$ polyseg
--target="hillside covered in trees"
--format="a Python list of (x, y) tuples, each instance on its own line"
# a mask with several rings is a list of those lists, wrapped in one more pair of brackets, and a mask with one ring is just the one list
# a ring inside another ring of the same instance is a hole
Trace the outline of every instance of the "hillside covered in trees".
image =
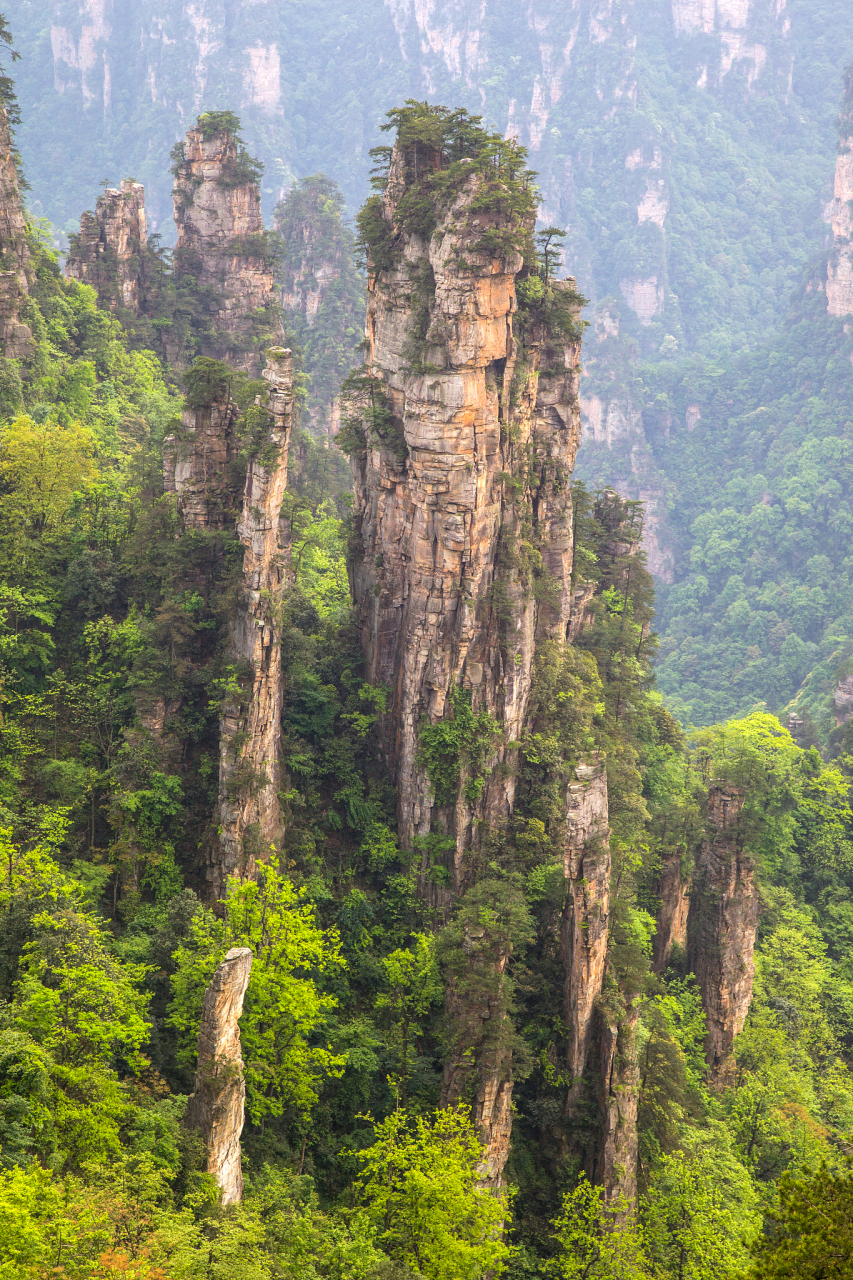
[[(38, 221), (24, 216), (7, 113), (0, 138), (0, 1045), (0, 1276), (167, 1280), (197, 1277), (477, 1280), (488, 1275), (673, 1280), (850, 1274), (853, 1110), (853, 762), (843, 732), (830, 743), (798, 740), (765, 708), (686, 732), (656, 687), (657, 639), (640, 501), (579, 482), (584, 297), (554, 264), (560, 228), (536, 232), (538, 190), (525, 147), (466, 112), (411, 99), (390, 111), (355, 234), (368, 285), (364, 293), (338, 187), (321, 173), (304, 177), (263, 226), (260, 166), (229, 109), (203, 112), (172, 152), (175, 248), (149, 237), (140, 182), (105, 189), (73, 235), (63, 265)], [(789, 591), (774, 557), (786, 553), (769, 515), (761, 580), (717, 583), (734, 627), (760, 648), (763, 625), (785, 670), (807, 670), (825, 638), (755, 619), (757, 590)], [(780, 453), (817, 450), (819, 406), (789, 407)], [(843, 546), (831, 552), (800, 539), (791, 552), (828, 594)], [(841, 405), (846, 334), (834, 322), (823, 355)], [(732, 569), (710, 516), (694, 570)], [(798, 331), (825, 332), (826, 292), (805, 296)], [(708, 462), (672, 450), (686, 483), (710, 489)], [(763, 476), (750, 470), (728, 482), (733, 505), (756, 495)], [(766, 371), (752, 355), (742, 368), (744, 404)], [(706, 405), (699, 372), (683, 393)]]

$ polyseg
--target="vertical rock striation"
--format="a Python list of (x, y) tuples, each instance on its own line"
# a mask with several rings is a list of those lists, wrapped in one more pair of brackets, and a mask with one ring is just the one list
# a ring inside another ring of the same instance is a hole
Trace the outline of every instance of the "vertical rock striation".
[[(398, 797), (398, 829), (405, 848), (435, 832), (450, 846), (448, 890), (424, 881), (424, 893), (445, 910), (471, 886), (471, 849), (512, 814), (517, 770), (517, 742), (524, 731), (538, 642), (566, 643), (572, 616), (572, 513), (569, 482), (580, 437), (578, 394), (580, 346), (574, 281), (553, 284), (553, 312), (518, 305), (517, 280), (528, 276), (520, 246), (532, 231), (533, 212), (513, 213), (509, 189), (496, 200), (485, 170), (473, 160), (460, 160), (447, 196), (433, 201), (434, 226), (425, 231), (411, 224), (409, 214), (422, 174), (440, 171), (449, 159), (436, 147), (396, 143), (381, 204), (371, 206), (381, 244), (369, 264), (364, 442), (354, 453), (356, 562), (351, 575), (370, 680), (391, 690), (379, 733)], [(508, 947), (491, 949), (472, 935), (464, 941), (492, 994), (477, 1007), (455, 1012), (452, 989), (447, 1014), (461, 1018), (465, 1034), (446, 1065), (444, 1101), (471, 1096), (484, 1145), (483, 1180), (499, 1186), (511, 1128), (512, 1067), (495, 1022), (506, 1017), (500, 984), (510, 958)], [(467, 758), (459, 750), (432, 779), (420, 742), (426, 728), (456, 720), (470, 727)], [(537, 574), (546, 590), (533, 589)]]
[(738, 825), (744, 802), (743, 792), (735, 787), (711, 787), (708, 798), (707, 832), (697, 856), (688, 924), (688, 959), (700, 990), (707, 1022), (706, 1059), (712, 1079), (724, 1078), (729, 1066), (734, 1039), (743, 1028), (752, 998), (755, 967), (753, 958), (760, 908), (753, 865), (744, 852)]
[(216, 971), (205, 993), (198, 1039), (198, 1059), (194, 1092), (189, 1099), (186, 1115), (186, 1125), (200, 1132), (206, 1148), (206, 1169), (221, 1189), (223, 1204), (240, 1203), (243, 1194), (240, 1142), (244, 1121), (245, 1088), (239, 1029), (239, 1022), (252, 968), (252, 951), (248, 948), (233, 948), (228, 952)]
[(657, 915), (655, 935), (653, 941), (653, 967), (656, 973), (661, 973), (667, 968), (674, 946), (686, 952), (688, 918), (690, 903), (691, 881), (682, 874), (682, 850), (678, 848), (665, 853), (658, 886), (658, 893), (661, 905)]
[[(174, 217), (179, 232), (174, 258), (177, 287), (185, 279), (195, 295), (194, 336), (199, 354), (221, 360), (255, 377), (260, 375), (260, 352), (265, 345), (278, 343), (284, 338), (275, 291), (273, 257), (263, 226), (259, 182), (260, 168), (247, 154), (235, 130), (234, 118), (223, 113), (202, 115), (178, 149), (173, 194)], [(187, 359), (184, 351), (170, 351), (170, 361), (177, 364)]]
[(220, 730), (220, 862), (214, 873), (220, 889), (229, 874), (253, 875), (256, 857), (280, 837), (281, 823), (278, 800), (281, 693), (280, 607), (285, 586), (289, 547), (280, 530), (280, 513), (288, 475), (288, 451), (294, 416), (293, 358), (289, 350), (276, 348), (267, 353), (267, 366), (263, 374), (269, 388), (263, 404), (259, 396), (256, 408), (261, 414), (262, 442), (249, 463), (237, 533), (245, 548), (241, 592), (232, 631), (232, 653), (249, 673), (240, 699), (229, 699), (223, 708)]
[(562, 923), (562, 948), (565, 977), (564, 1005), (568, 1037), (567, 1067), (572, 1079), (569, 1097), (569, 1108), (578, 1097), (595, 1031), (595, 1016), (604, 981), (607, 953), (611, 863), (609, 841), (607, 780), (603, 760), (598, 759), (577, 765), (577, 780), (569, 785), (567, 797), (567, 823), (564, 868), (569, 887)]
[(0, 354), (9, 359), (25, 359), (32, 354), (34, 344), (30, 328), (20, 317), (29, 292), (29, 278), (30, 256), (7, 109), (0, 103)]
[(98, 198), (94, 214), (88, 211), (82, 215), (79, 234), (73, 238), (65, 269), (66, 275), (94, 287), (98, 295), (98, 306), (113, 311), (120, 309), (135, 315), (140, 311), (147, 238), (144, 189), (142, 184), (129, 180), (123, 180), (120, 189), (108, 188)]
[(164, 490), (176, 494), (183, 526), (188, 529), (207, 530), (233, 528), (236, 503), (233, 474), (237, 451), (236, 426), (238, 411), (230, 396), (226, 381), (211, 393), (207, 402), (189, 402), (182, 412), (180, 430), (164, 439)]

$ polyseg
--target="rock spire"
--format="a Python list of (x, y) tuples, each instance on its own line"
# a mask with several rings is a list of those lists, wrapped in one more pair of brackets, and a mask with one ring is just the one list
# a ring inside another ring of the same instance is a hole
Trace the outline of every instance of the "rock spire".
[(700, 990), (707, 1021), (706, 1059), (712, 1079), (723, 1079), (730, 1064), (734, 1039), (743, 1028), (752, 998), (755, 969), (754, 952), (760, 909), (760, 903), (751, 860), (746, 855), (738, 828), (745, 797), (738, 787), (711, 787), (708, 797), (707, 832), (697, 855), (688, 923), (688, 960)]
[(853, 90), (853, 67), (846, 72), (842, 108), (839, 118), (839, 139), (833, 198), (825, 208), (825, 217), (831, 232), (826, 283), (827, 309), (830, 315), (840, 317), (853, 314), (853, 204)]
[(239, 1028), (244, 999), (251, 975), (252, 953), (249, 948), (232, 948), (213, 975), (204, 997), (198, 1040), (198, 1058), (194, 1093), (190, 1096), (186, 1114), (186, 1125), (200, 1132), (206, 1148), (206, 1170), (222, 1190), (222, 1204), (240, 1203), (243, 1193), (240, 1142), (244, 1121), (245, 1088)]
[[(418, 142), (394, 145), (382, 200), (374, 197), (361, 217), (371, 239), (364, 377), (345, 414), (353, 458), (357, 555), (351, 576), (370, 681), (391, 690), (379, 734), (397, 792), (399, 836), (405, 848), (436, 834), (447, 848), (447, 888), (438, 887), (423, 865), (422, 892), (445, 912), (472, 887), (471, 850), (513, 813), (518, 767), (517, 747), (528, 712), (538, 644), (566, 644), (572, 619), (572, 510), (569, 483), (580, 438), (578, 395), (580, 343), (579, 300), (572, 280), (545, 282), (528, 268), (534, 215), (518, 150), (504, 143), (502, 178), (477, 161), (477, 136), (464, 136), (454, 150)], [(501, 993), (511, 948), (490, 943), (479, 927), (463, 924), (460, 950), (464, 970), (481, 965), (482, 986), (493, 994), (463, 1011), (451, 985), (447, 1016), (461, 1029), (445, 1070), (444, 1101), (472, 1098), (484, 1148), (483, 1181), (499, 1187), (509, 1146), (512, 1088), (511, 1054), (499, 1032), (505, 1004)], [(467, 733), (468, 750), (430, 756), (423, 746), (437, 725), (441, 734)], [(424, 176), (449, 170), (447, 186), (433, 186), (427, 222), (410, 215), (425, 192)], [(548, 590), (534, 587), (540, 575)]]
[(120, 309), (136, 316), (140, 312), (145, 257), (148, 244), (144, 187), (139, 183), (129, 179), (121, 182), (120, 189), (108, 188), (98, 197), (94, 214), (89, 211), (82, 213), (79, 234), (73, 238), (65, 269), (66, 275), (94, 287), (98, 295), (98, 306), (114, 311)]
[[(195, 298), (194, 337), (200, 355), (222, 360), (256, 378), (260, 373), (260, 352), (264, 346), (280, 343), (284, 336), (275, 292), (273, 257), (262, 221), (258, 163), (248, 156), (239, 136), (239, 120), (228, 112), (204, 114), (175, 151), (173, 206), (178, 235), (174, 257), (176, 286), (186, 279)], [(172, 364), (184, 361), (183, 351), (169, 352)]]

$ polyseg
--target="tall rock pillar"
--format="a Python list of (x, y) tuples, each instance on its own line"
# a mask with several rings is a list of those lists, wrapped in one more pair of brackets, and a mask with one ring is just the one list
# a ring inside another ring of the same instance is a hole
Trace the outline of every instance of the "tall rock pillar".
[[(373, 229), (368, 288), (362, 448), (354, 447), (356, 557), (352, 579), (369, 679), (391, 690), (379, 730), (390, 774), (397, 790), (399, 835), (405, 848), (434, 833), (448, 849), (446, 889), (429, 878), (424, 854), (422, 890), (437, 909), (449, 911), (473, 885), (471, 850), (511, 816), (515, 797), (518, 747), (528, 712), (537, 643), (566, 643), (571, 620), (572, 512), (569, 485), (580, 437), (578, 300), (573, 281), (543, 283), (529, 265), (534, 210), (521, 153), (463, 123), (458, 137), (437, 145), (397, 139), (382, 200), (373, 199), (362, 216)], [(465, 922), (461, 964), (481, 967), (483, 984), (493, 994), (462, 1010), (451, 986), (447, 1013), (461, 1030), (445, 1069), (444, 1101), (471, 1096), (484, 1147), (483, 1180), (498, 1187), (509, 1145), (513, 1065), (496, 1026), (506, 1015), (500, 989), (511, 952)], [(425, 732), (445, 725), (450, 748), (424, 751)], [(505, 148), (497, 169), (479, 160), (494, 146)]]
[(239, 1028), (244, 999), (251, 973), (252, 953), (249, 948), (232, 948), (216, 970), (205, 994), (198, 1039), (198, 1058), (194, 1093), (189, 1098), (186, 1115), (186, 1126), (200, 1131), (206, 1150), (206, 1169), (222, 1191), (222, 1204), (240, 1203), (243, 1192), (240, 1140), (244, 1123), (245, 1088)]
[[(180, 297), (183, 282), (196, 303), (192, 326), (197, 354), (217, 359), (257, 377), (261, 370), (260, 352), (267, 345), (280, 343), (284, 337), (275, 289), (272, 252), (262, 222), (258, 163), (249, 157), (240, 141), (236, 119), (227, 113), (207, 113), (187, 132), (185, 142), (177, 148), (173, 204), (178, 236), (174, 254), (175, 278)], [(178, 364), (186, 362), (186, 352), (170, 351), (170, 362)]]
[(707, 832), (697, 856), (688, 924), (688, 960), (699, 986), (707, 1022), (706, 1059), (712, 1079), (725, 1078), (735, 1038), (743, 1028), (752, 998), (755, 968), (754, 950), (760, 911), (760, 903), (751, 860), (746, 856), (738, 827), (745, 796), (737, 787), (711, 787), (708, 798)]
[(224, 703), (220, 729), (220, 864), (214, 871), (220, 890), (229, 874), (254, 875), (256, 856), (267, 851), (282, 833), (278, 796), (280, 785), (279, 750), (282, 700), (281, 682), (280, 615), (290, 548), (280, 535), (280, 513), (288, 475), (288, 447), (294, 419), (294, 390), (292, 352), (277, 347), (268, 352), (264, 374), (269, 392), (254, 407), (263, 417), (263, 442), (249, 463), (237, 533), (245, 548), (239, 604), (232, 631), (232, 652), (247, 673), (242, 694)]
[(120, 309), (137, 316), (140, 310), (145, 256), (148, 244), (144, 188), (140, 183), (124, 179), (119, 189), (107, 188), (98, 198), (94, 214), (88, 211), (82, 214), (79, 233), (73, 237), (65, 268), (66, 275), (94, 287), (98, 295), (98, 306), (114, 311)]

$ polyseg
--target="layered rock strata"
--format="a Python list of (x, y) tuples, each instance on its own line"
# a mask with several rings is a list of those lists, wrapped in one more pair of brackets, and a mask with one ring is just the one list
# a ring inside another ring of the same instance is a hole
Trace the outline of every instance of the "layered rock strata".
[[(572, 510), (568, 484), (580, 438), (578, 394), (580, 342), (529, 311), (520, 318), (515, 290), (523, 256), (512, 248), (499, 255), (483, 246), (486, 231), (498, 237), (527, 229), (506, 215), (487, 214), (477, 207), (482, 183), (475, 170), (437, 213), (436, 229), (428, 238), (406, 229), (398, 211), (413, 178), (406, 153), (396, 146), (381, 214), (397, 245), (394, 261), (368, 273), (367, 366), (382, 419), (366, 417), (366, 446), (354, 455), (356, 541), (361, 545), (352, 580), (370, 681), (391, 690), (379, 733), (397, 794), (399, 834), (405, 848), (436, 831), (450, 847), (447, 891), (423, 877), (423, 891), (443, 910), (470, 885), (469, 854), (483, 831), (503, 823), (513, 811), (517, 768), (516, 743), (525, 729), (537, 643), (566, 643), (572, 618)], [(484, 1180), (499, 1186), (508, 1148), (512, 1086), (510, 1053), (480, 1058), (472, 1082), (470, 1045), (480, 1042), (495, 1012), (491, 1004), (465, 1014), (471, 1034), (446, 1066), (445, 1101), (472, 1095), (484, 1145)], [(440, 795), (430, 777), (419, 741), (425, 727), (465, 714), (475, 717), (481, 736), (478, 763), (462, 762)], [(574, 281), (557, 283), (555, 292), (574, 298)], [(534, 563), (549, 590), (534, 591)], [(488, 960), (498, 978), (509, 956)]]
[(700, 990), (707, 1023), (706, 1058), (711, 1079), (724, 1079), (730, 1065), (734, 1039), (743, 1028), (752, 998), (755, 968), (754, 950), (760, 911), (760, 902), (752, 863), (745, 853), (738, 825), (744, 804), (744, 792), (734, 787), (711, 787), (708, 798), (707, 832), (697, 855), (688, 923), (688, 960)]
[(628, 1215), (635, 1205), (637, 1192), (638, 1131), (637, 1125), (640, 1083), (636, 1038), (639, 1010), (629, 1002), (623, 1014), (617, 1018), (604, 1017), (599, 1041), (601, 1081), (601, 1130), (594, 1178), (604, 1187), (605, 1200), (621, 1215)]
[[(176, 168), (173, 195), (174, 218), (179, 233), (173, 261), (178, 289), (185, 278), (205, 311), (195, 317), (195, 338), (201, 355), (223, 360), (233, 367), (257, 377), (261, 370), (260, 353), (264, 346), (284, 340), (272, 266), (273, 259), (264, 230), (257, 170), (229, 127), (220, 127), (205, 116), (188, 133)], [(182, 361), (183, 351), (170, 352), (173, 364)]]
[(34, 346), (32, 332), (21, 316), (29, 291), (30, 254), (14, 156), (8, 114), (4, 105), (0, 104), (0, 354), (9, 359), (26, 359), (32, 354)]
[(282, 699), (280, 631), (280, 614), (289, 557), (289, 544), (280, 517), (288, 475), (288, 448), (294, 420), (293, 354), (285, 348), (269, 350), (263, 376), (269, 386), (266, 397), (258, 397), (257, 407), (266, 417), (263, 442), (249, 463), (237, 533), (245, 548), (238, 611), (232, 627), (232, 653), (250, 674), (240, 698), (231, 698), (224, 704), (220, 727), (220, 861), (215, 873), (220, 889), (229, 874), (254, 875), (256, 856), (268, 851), (281, 834), (279, 749)]
[(252, 951), (248, 948), (232, 948), (216, 970), (205, 994), (198, 1039), (198, 1058), (194, 1091), (188, 1101), (185, 1124), (201, 1133), (206, 1153), (205, 1167), (221, 1190), (223, 1205), (240, 1203), (243, 1193), (240, 1142), (244, 1121), (245, 1090), (239, 1024), (252, 967)]
[(67, 276), (92, 286), (97, 291), (99, 307), (114, 311), (118, 308), (135, 316), (140, 310), (145, 256), (148, 244), (144, 186), (131, 180), (123, 180), (119, 189), (107, 188), (97, 200), (95, 212), (86, 211), (82, 216), (78, 235), (73, 238), (65, 269)]

